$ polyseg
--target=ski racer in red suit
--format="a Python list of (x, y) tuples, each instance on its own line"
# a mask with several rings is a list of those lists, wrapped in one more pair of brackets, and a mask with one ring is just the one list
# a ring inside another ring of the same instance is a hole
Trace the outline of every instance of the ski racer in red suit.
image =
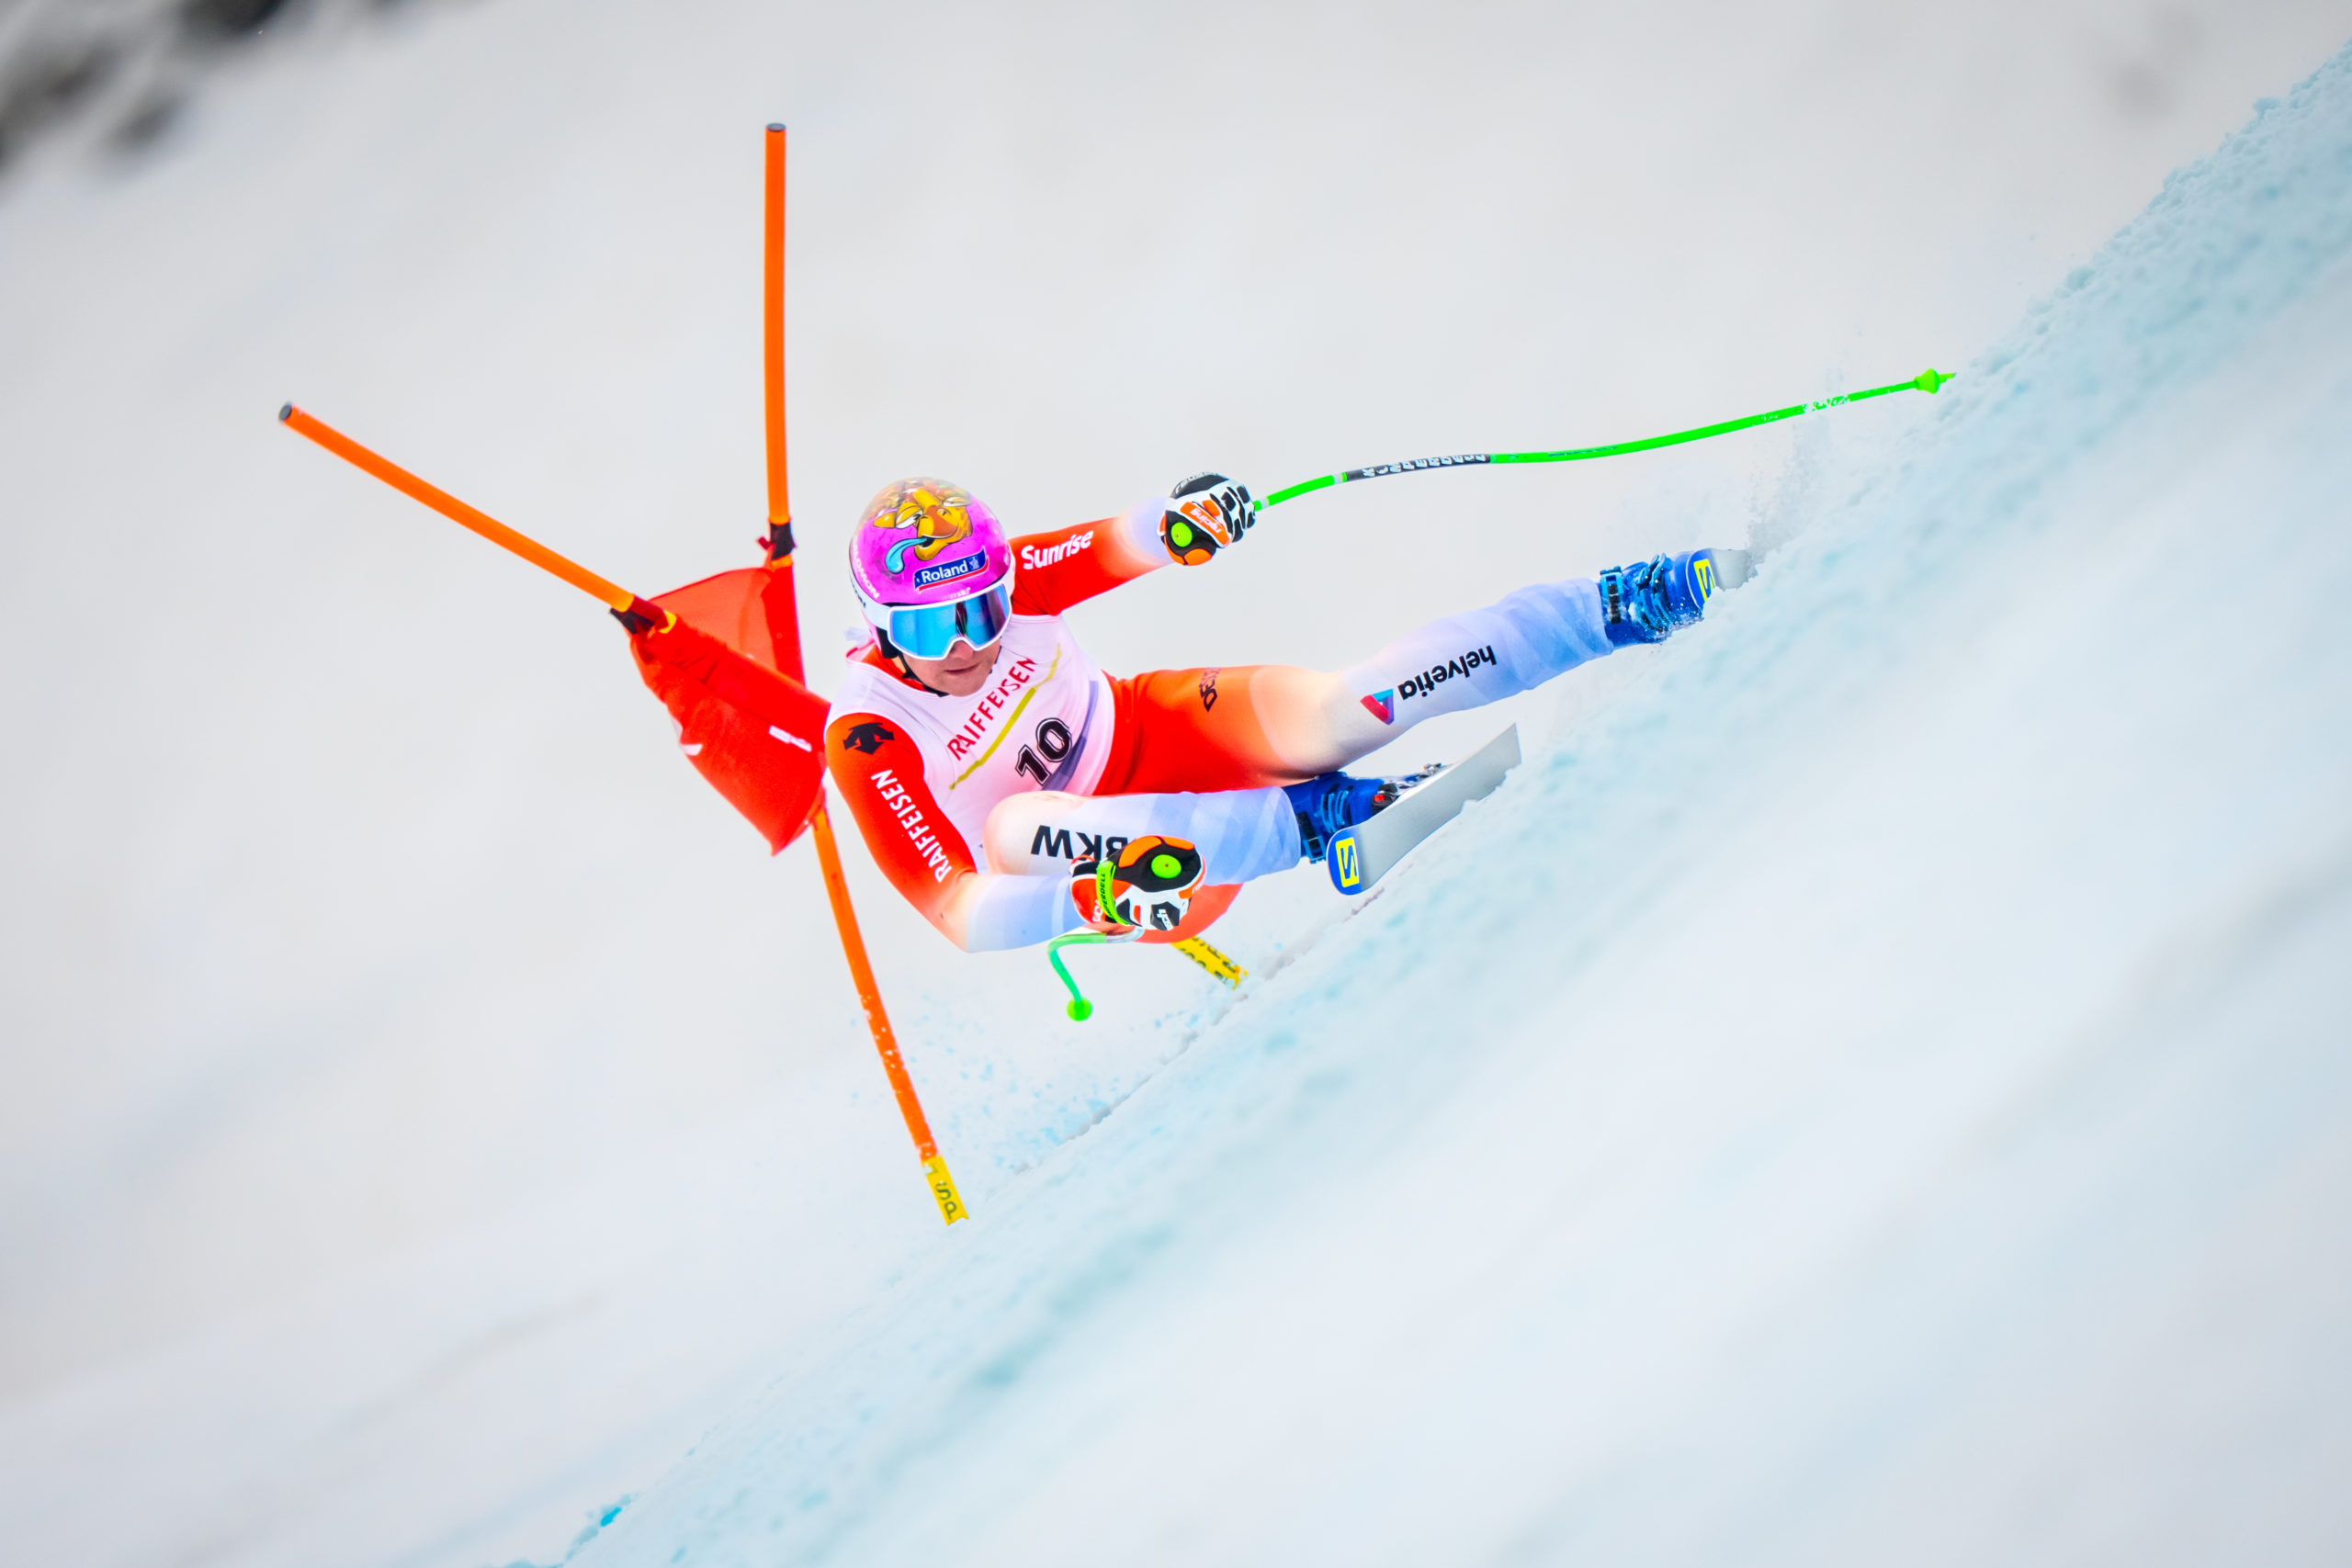
[(853, 584), (873, 637), (854, 651), (825, 724), (826, 763), (874, 855), (894, 886), (949, 939), (969, 952), (1031, 945), (1078, 927), (1164, 942), (1196, 933), (1225, 909), (1241, 882), (1320, 858), (1330, 837), (1390, 804), (1407, 781), (1353, 778), (1336, 771), (1422, 719), (1520, 693), (1625, 643), (1656, 641), (1700, 617), (1710, 593), (1747, 575), (1743, 552), (1702, 550), (1517, 592), (1490, 606), (1426, 625), (1359, 664), (1333, 673), (1276, 664), (1105, 675), (1077, 644), (1062, 611), (1168, 564), (1203, 565), (1244, 537), (1258, 510), (1247, 488), (1210, 472), (1115, 517), (1009, 538), (987, 506), (945, 480), (912, 478), (884, 488), (862, 514), (849, 548)]

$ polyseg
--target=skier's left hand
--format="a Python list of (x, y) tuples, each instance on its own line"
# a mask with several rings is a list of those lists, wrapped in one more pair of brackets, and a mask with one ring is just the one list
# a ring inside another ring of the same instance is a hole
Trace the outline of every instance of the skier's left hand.
[(1238, 541), (1256, 522), (1260, 506), (1247, 487), (1216, 472), (1204, 472), (1182, 480), (1171, 491), (1176, 506), (1163, 513), (1159, 529), (1161, 540), (1171, 558), (1180, 564), (1195, 567), (1211, 559), (1219, 550)]
[(1069, 893), (1085, 930), (1115, 941), (1132, 941), (1143, 935), (1141, 927), (1115, 918), (1115, 912), (1106, 912), (1100, 905), (1097, 861), (1083, 861), (1073, 866), (1069, 886)]

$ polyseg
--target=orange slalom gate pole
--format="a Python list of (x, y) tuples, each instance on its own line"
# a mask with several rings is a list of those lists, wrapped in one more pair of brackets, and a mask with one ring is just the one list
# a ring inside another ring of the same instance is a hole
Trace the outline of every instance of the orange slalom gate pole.
[[(763, 268), (763, 398), (766, 438), (769, 570), (786, 574), (785, 592), (790, 592), (794, 543), (790, 517), (785, 383), (785, 243), (786, 129), (773, 122), (766, 128), (764, 163)], [(821, 795), (808, 818), (839, 937), (878, 1054), (944, 1224), (953, 1224), (968, 1214), (932, 1132), (890, 1026), (852, 904), (840, 854)]]
[(765, 422), (770, 564), (788, 572), (793, 547), (788, 492), (788, 448), (786, 436), (785, 281), (786, 127), (773, 123), (766, 128), (764, 167), (763, 278), (763, 404)]
[(646, 626), (667, 626), (672, 619), (668, 612), (573, 562), (422, 479), (288, 403), (280, 410), (280, 421), (322, 447), (448, 518), (605, 603), (618, 615), (639, 616)]
[[(764, 543), (770, 581), (761, 594), (779, 669), (804, 681), (793, 557), (795, 549), (789, 499), (786, 418), (784, 288), (785, 285), (786, 127), (771, 123), (764, 138), (763, 387), (768, 525)], [(781, 605), (786, 626), (779, 628), (775, 615)]]
[[(638, 617), (640, 626), (667, 626), (673, 619), (671, 613), (571, 561), (396, 465), (288, 403), (280, 411), (280, 421), (333, 453), (447, 517), (604, 602), (617, 614)], [(810, 819), (831, 910), (876, 1047), (944, 1220), (950, 1224), (968, 1215), (933, 1138), (889, 1026), (851, 905), (838, 850), (820, 796)]]
[(824, 880), (843, 949), (873, 1037), (909, 1133), (917, 1147), (927, 1179), (944, 1223), (951, 1224), (968, 1215), (929, 1125), (888, 1021), (849, 897), (842, 863), (822, 800), (808, 818)]

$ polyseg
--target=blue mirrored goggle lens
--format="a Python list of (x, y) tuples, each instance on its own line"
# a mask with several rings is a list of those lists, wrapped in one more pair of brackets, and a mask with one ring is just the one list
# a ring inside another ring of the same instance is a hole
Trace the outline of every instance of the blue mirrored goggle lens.
[(888, 633), (891, 641), (902, 651), (929, 660), (944, 658), (956, 640), (964, 640), (976, 650), (988, 647), (1001, 637), (1011, 614), (1009, 590), (1001, 583), (972, 597), (944, 604), (890, 609)]

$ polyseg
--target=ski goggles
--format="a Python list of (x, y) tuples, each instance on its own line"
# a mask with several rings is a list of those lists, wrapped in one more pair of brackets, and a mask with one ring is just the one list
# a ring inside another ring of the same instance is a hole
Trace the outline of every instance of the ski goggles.
[(869, 624), (883, 631), (900, 652), (929, 660), (944, 658), (956, 641), (965, 641), (977, 652), (999, 640), (1011, 616), (1009, 583), (1001, 582), (978, 593), (949, 603), (919, 606), (884, 606), (860, 601)]

